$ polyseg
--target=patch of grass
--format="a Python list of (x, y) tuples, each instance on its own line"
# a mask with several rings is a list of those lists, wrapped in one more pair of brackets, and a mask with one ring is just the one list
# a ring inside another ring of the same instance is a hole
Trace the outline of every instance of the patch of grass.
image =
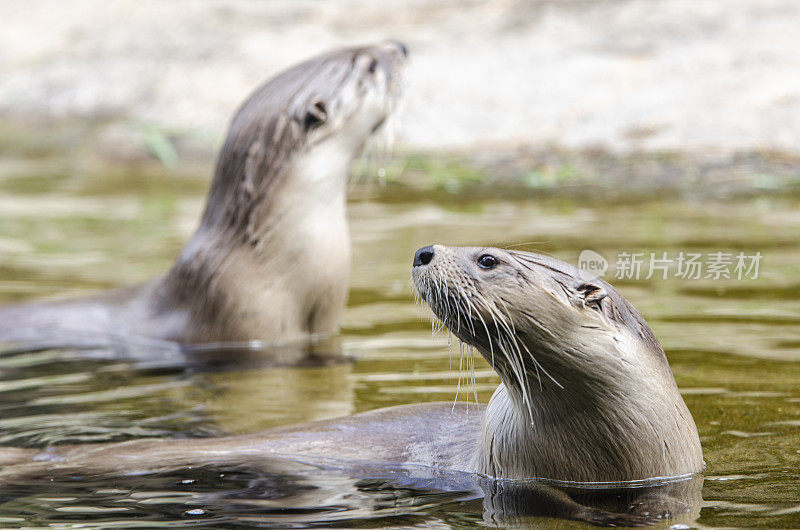
[(33, 195), (47, 193), (52, 193), (63, 189), (69, 180), (69, 175), (57, 172), (38, 173), (33, 174), (21, 175), (15, 174), (0, 178), (0, 191), (9, 194), (14, 194)]
[(532, 188), (539, 188), (550, 189), (577, 181), (581, 176), (577, 168), (567, 164), (553, 167), (547, 166), (536, 168), (522, 175), (520, 179), (521, 183), (526, 186)]
[(143, 128), (144, 143), (148, 151), (167, 168), (173, 168), (178, 164), (179, 158), (176, 150), (171, 139), (165, 130), (153, 125), (148, 125)]
[(485, 171), (475, 166), (454, 158), (425, 156), (421, 155), (410, 155), (407, 160), (404, 175), (415, 174), (425, 176), (429, 187), (454, 194), (486, 182), (488, 176)]

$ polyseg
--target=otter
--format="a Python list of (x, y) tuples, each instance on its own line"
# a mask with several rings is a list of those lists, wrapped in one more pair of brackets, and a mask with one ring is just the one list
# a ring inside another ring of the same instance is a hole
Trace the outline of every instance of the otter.
[(507, 478), (544, 477), (576, 482), (627, 481), (653, 477), (689, 475), (703, 470), (702, 451), (695, 423), (679, 392), (664, 351), (643, 318), (615, 289), (602, 280), (584, 281), (583, 272), (562, 261), (527, 252), (492, 248), (450, 248), (434, 246), (421, 249), (415, 254), (413, 274), (418, 291), (436, 315), (460, 340), (475, 347), (497, 372), (502, 382), (491, 398), (483, 418), (480, 442), (470, 464), (474, 472)]
[(368, 140), (385, 127), (399, 98), (407, 50), (402, 43), (388, 42), (380, 45), (336, 50), (308, 60), (281, 72), (254, 91), (235, 113), (218, 160), (200, 225), (166, 275), (141, 285), (74, 300), (29, 303), (0, 309), (0, 341), (11, 342), (52, 340), (56, 337), (91, 342), (103, 336), (148, 338), (187, 344), (257, 340), (269, 344), (303, 341), (311, 336), (335, 333), (348, 293), (350, 244), (345, 212), (347, 177), (352, 162)]
[[(464, 343), (477, 349), (499, 375), (501, 383), (486, 407), (437, 403), (396, 406), (347, 417), (278, 428), (259, 433), (202, 440), (143, 440), (109, 444), (52, 447), (43, 452), (10, 448), (0, 454), (0, 482), (32, 475), (144, 473), (207, 464), (252, 464), (280, 457), (349, 469), (393, 465), (471, 474), (484, 492), (507, 492), (503, 500), (489, 494), (491, 508), (520, 506), (519, 491), (531, 491), (525, 481), (537, 479), (536, 494), (559, 504), (558, 515), (597, 522), (598, 514), (579, 505), (564, 494), (541, 490), (541, 482), (571, 488), (691, 482), (705, 467), (696, 425), (678, 390), (663, 349), (639, 313), (615, 289), (601, 279), (585, 280), (579, 270), (559, 260), (527, 252), (494, 248), (457, 248), (430, 246), (415, 252), (412, 281), (437, 318)], [(633, 514), (672, 515), (687, 508), (686, 504), (647, 492), (632, 502)]]

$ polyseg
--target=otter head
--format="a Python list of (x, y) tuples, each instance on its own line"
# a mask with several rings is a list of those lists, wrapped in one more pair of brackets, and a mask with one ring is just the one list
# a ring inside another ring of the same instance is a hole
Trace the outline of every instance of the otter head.
[(187, 315), (171, 335), (199, 340), (233, 340), (256, 339), (281, 342), (314, 334), (328, 334), (336, 330), (348, 291), (350, 244), (345, 210), (347, 179), (352, 161), (366, 143), (389, 119), (398, 98), (407, 52), (402, 44), (393, 42), (371, 47), (340, 49), (305, 61), (278, 74), (251, 94), (235, 115), (219, 158), (200, 227), (185, 246), (168, 276), (167, 290), (159, 295), (161, 308), (182, 308)]
[(541, 477), (582, 481), (628, 480), (695, 472), (702, 468), (702, 456), (695, 425), (679, 394), (663, 351), (642, 317), (619, 293), (602, 280), (584, 281), (579, 270), (561, 261), (531, 253), (493, 248), (457, 248), (438, 246), (420, 248), (414, 258), (413, 279), (418, 291), (436, 315), (460, 340), (477, 348), (503, 380), (487, 408), (478, 470), (491, 475), (509, 477)]
[(397, 41), (376, 46), (341, 49), (308, 60), (282, 72), (260, 87), (242, 104), (232, 121), (226, 142), (221, 151), (204, 218), (204, 226), (224, 224), (237, 228), (249, 226), (249, 232), (258, 231), (271, 207), (271, 201), (285, 184), (291, 185), (301, 194), (316, 190), (320, 197), (342, 197), (350, 164), (370, 138), (387, 122), (399, 98), (407, 52), (406, 47)]
[(396, 104), (401, 90), (403, 69), (407, 55), (407, 48), (399, 42), (391, 42), (378, 46), (339, 50), (308, 61), (284, 73), (273, 81), (279, 83), (283, 80), (289, 84), (297, 84), (297, 89), (291, 96), (286, 98), (284, 119), (296, 129), (292, 133), (302, 137), (302, 147), (307, 151), (331, 147), (327, 144), (336, 143), (339, 149), (346, 150), (348, 155), (357, 154), (364, 144), (388, 119)]
[(578, 388), (598, 378), (598, 367), (617, 364), (640, 351), (650, 351), (649, 356), (662, 364), (663, 354), (656, 340), (639, 315), (611, 286), (600, 280), (585, 282), (577, 269), (561, 261), (532, 253), (494, 248), (458, 248), (438, 246), (420, 248), (414, 259), (413, 278), (419, 292), (438, 318), (461, 340), (476, 347), (498, 372), (508, 386), (528, 390), (532, 381), (538, 386), (563, 388), (574, 381)]

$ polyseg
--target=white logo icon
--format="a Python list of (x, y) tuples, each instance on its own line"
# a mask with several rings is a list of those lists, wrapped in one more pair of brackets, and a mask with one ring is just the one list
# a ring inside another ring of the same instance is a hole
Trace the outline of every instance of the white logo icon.
[(607, 260), (601, 255), (593, 250), (586, 249), (580, 252), (578, 259), (578, 267), (581, 276), (584, 281), (591, 281), (604, 275), (608, 269), (609, 265)]

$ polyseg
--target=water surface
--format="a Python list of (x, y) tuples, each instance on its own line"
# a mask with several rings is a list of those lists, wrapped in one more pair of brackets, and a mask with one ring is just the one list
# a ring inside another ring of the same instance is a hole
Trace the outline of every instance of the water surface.
[[(683, 395), (699, 426), (707, 466), (699, 514), (684, 522), (697, 527), (800, 527), (800, 302), (800, 201), (789, 197), (718, 202), (706, 200), (587, 201), (522, 194), (515, 200), (408, 193), (396, 187), (356, 189), (349, 208), (354, 245), (351, 298), (337, 345), (352, 362), (323, 362), (300, 367), (277, 367), (258, 362), (216, 359), (215, 363), (186, 368), (177, 363), (142, 363), (108, 358), (96, 352), (51, 347), (27, 352), (8, 350), (0, 356), (0, 444), (44, 447), (50, 444), (241, 433), (308, 420), (334, 417), (391, 405), (456, 399), (460, 348), (445, 333), (432, 336), (427, 310), (414, 304), (409, 280), (412, 251), (426, 244), (513, 246), (538, 251), (575, 263), (582, 250), (591, 249), (614, 263), (621, 252), (676, 256), (680, 253), (762, 254), (758, 278), (680, 279), (671, 268), (667, 277), (609, 279), (641, 311), (664, 346)], [(264, 475), (245, 469), (212, 468), (141, 477), (66, 477), (51, 483), (47, 478), (5, 488), (0, 496), (0, 526), (29, 527), (75, 524), (108, 527), (175, 525), (200, 526), (331, 524), (347, 526), (459, 526), (485, 523), (473, 493), (439, 485), (369, 481), (287, 464), (280, 474)], [(203, 201), (203, 185), (116, 180), (114, 186), (78, 178), (4, 178), (0, 182), (0, 303), (13, 302), (44, 296), (70, 296), (142, 281), (166, 269), (194, 227)], [(487, 401), (499, 379), (480, 358), (475, 365), (474, 386), (462, 380), (457, 398)], [(160, 350), (143, 342), (129, 348)]]

